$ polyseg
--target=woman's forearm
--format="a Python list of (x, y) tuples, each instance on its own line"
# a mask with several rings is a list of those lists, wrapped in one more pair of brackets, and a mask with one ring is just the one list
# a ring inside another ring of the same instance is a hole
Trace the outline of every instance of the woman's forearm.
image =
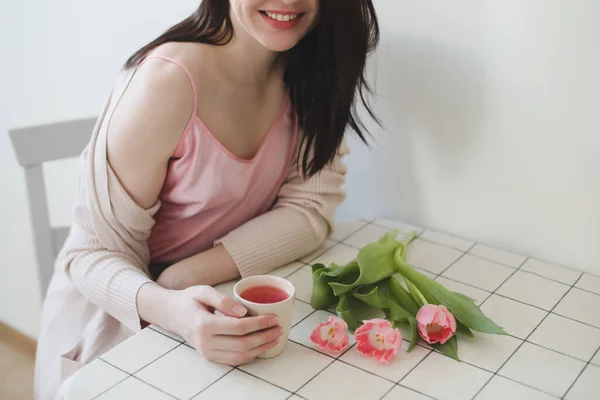
[(221, 244), (215, 247), (178, 262), (168, 267), (157, 279), (157, 283), (161, 286), (168, 289), (184, 289), (191, 286), (200, 285), (206, 285), (213, 286), (217, 284), (235, 279), (240, 276), (238, 269), (232, 257)]
[(171, 315), (168, 309), (169, 305), (169, 291), (153, 282), (141, 285), (136, 298), (138, 313), (141, 320), (151, 324), (155, 324), (164, 327), (165, 329), (169, 329), (165, 320), (165, 316)]

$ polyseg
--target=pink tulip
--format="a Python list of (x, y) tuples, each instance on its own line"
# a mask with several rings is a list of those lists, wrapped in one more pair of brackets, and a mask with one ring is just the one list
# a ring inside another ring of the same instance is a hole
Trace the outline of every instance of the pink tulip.
[(437, 306), (430, 304), (426, 304), (420, 308), (416, 316), (418, 324), (418, 329), (421, 336), (425, 341), (431, 344), (435, 343), (439, 343), (443, 344), (452, 337), (456, 330), (456, 322), (452, 313), (450, 313), (446, 307), (442, 305)]
[(349, 336), (347, 332), (348, 326), (344, 320), (335, 316), (330, 316), (327, 322), (318, 324), (311, 334), (309, 338), (323, 350), (335, 353), (340, 353), (349, 345)]
[(368, 356), (372, 356), (378, 363), (387, 363), (399, 353), (402, 343), (402, 338), (399, 330), (392, 328), (390, 321), (383, 319), (373, 319), (364, 321), (364, 324), (355, 331), (355, 337), (357, 344), (357, 351), (362, 354)]

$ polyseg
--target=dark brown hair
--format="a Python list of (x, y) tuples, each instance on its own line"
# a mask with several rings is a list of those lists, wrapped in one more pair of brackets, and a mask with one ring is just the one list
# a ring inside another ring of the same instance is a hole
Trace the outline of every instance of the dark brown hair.
[[(308, 176), (315, 174), (333, 160), (348, 127), (366, 144), (365, 128), (357, 113), (356, 106), (357, 95), (371, 117), (378, 122), (365, 97), (365, 92), (371, 92), (365, 77), (366, 56), (377, 46), (379, 39), (379, 26), (372, 0), (320, 0), (319, 20), (314, 27), (296, 46), (285, 53), (285, 70), (284, 79), (299, 119), (299, 126), (303, 130), (306, 148), (314, 150), (311, 159), (306, 151), (302, 156), (302, 170)], [(229, 14), (229, 0), (203, 0), (200, 6), (191, 16), (169, 29), (156, 39), (136, 52), (127, 60), (126, 67), (134, 67), (153, 49), (167, 42), (196, 42), (222, 46), (230, 41), (234, 33)]]

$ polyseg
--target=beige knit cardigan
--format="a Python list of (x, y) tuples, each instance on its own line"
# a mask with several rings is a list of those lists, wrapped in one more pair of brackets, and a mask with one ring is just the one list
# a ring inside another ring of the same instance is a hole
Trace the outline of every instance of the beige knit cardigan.
[[(71, 231), (57, 260), (55, 271), (44, 302), (41, 333), (38, 344), (35, 379), (36, 396), (40, 399), (54, 399), (64, 388), (63, 382), (77, 370), (135, 333), (142, 329), (136, 305), (136, 296), (141, 286), (152, 282), (148, 273), (149, 253), (146, 241), (154, 224), (153, 217), (160, 207), (160, 200), (147, 210), (135, 203), (121, 184), (107, 159), (107, 123), (132, 74), (126, 71), (119, 79), (95, 126), (89, 143), (81, 156), (81, 175)], [(334, 161), (316, 176), (304, 180), (297, 163), (292, 163), (272, 209), (242, 225), (222, 238), (216, 238), (215, 243), (222, 243), (234, 259), (242, 277), (265, 273), (299, 258), (316, 249), (332, 231), (334, 211), (346, 196), (341, 187), (344, 182), (346, 170), (340, 159), (349, 152), (347, 146), (342, 144)]]

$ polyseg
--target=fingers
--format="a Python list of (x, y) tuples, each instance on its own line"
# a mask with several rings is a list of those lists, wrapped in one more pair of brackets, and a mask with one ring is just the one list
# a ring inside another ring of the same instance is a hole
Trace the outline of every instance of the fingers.
[(274, 347), (280, 342), (276, 339), (246, 352), (219, 350), (213, 350), (204, 356), (212, 362), (233, 366), (237, 366), (247, 364), (266, 351)]
[(280, 338), (283, 334), (283, 328), (276, 326), (278, 327), (273, 327), (266, 330), (253, 333), (243, 336), (229, 336), (221, 335), (215, 336), (213, 343), (214, 350), (225, 350), (237, 352), (245, 352), (249, 351)]
[(214, 317), (211, 321), (211, 333), (219, 335), (241, 336), (273, 327), (277, 326), (279, 322), (276, 316), (272, 315), (262, 315), (260, 316), (242, 318), (222, 317)]
[(231, 298), (219, 292), (215, 289), (209, 286), (195, 286), (187, 289), (195, 300), (224, 314), (228, 316), (239, 317), (246, 315), (247, 309), (242, 305), (237, 303)]

